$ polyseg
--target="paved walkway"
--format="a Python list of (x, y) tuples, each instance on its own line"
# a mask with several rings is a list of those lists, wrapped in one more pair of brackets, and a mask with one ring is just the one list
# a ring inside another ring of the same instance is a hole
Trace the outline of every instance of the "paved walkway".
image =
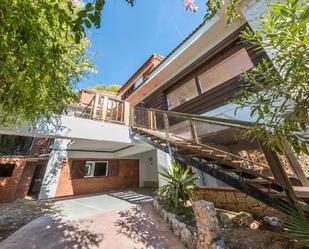
[(0, 249), (69, 249), (73, 248), (84, 249), (100, 248), (109, 249), (177, 249), (184, 248), (181, 244), (162, 222), (160, 218), (154, 214), (150, 202), (152, 198), (148, 196), (131, 191), (117, 192), (59, 201), (55, 202), (54, 213), (42, 216), (23, 227), (6, 239), (0, 245)]

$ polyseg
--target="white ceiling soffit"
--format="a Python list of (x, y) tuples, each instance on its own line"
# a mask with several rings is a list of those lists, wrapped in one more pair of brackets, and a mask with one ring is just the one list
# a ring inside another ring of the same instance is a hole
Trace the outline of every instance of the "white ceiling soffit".
[(100, 151), (113, 152), (127, 147), (131, 145), (129, 144), (116, 142), (106, 141), (100, 141), (84, 139), (75, 139), (73, 143), (70, 145), (68, 149), (71, 150), (77, 150)]

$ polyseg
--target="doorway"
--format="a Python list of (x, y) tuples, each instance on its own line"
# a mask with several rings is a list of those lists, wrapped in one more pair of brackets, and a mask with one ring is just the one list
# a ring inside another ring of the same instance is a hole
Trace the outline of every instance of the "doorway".
[(45, 172), (46, 167), (46, 163), (38, 163), (35, 168), (31, 182), (28, 193), (29, 196), (37, 197), (39, 194), (42, 184)]

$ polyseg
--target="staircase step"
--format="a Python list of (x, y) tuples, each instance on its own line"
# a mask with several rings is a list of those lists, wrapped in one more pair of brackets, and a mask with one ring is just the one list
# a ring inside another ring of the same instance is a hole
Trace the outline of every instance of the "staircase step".
[(205, 152), (210, 154), (214, 152), (214, 150), (208, 149), (201, 149), (202, 152)]
[(270, 182), (265, 179), (261, 178), (257, 178), (253, 179), (249, 179), (243, 180), (246, 182), (252, 184), (263, 184), (261, 185), (265, 184), (269, 184)]
[(225, 170), (223, 171), (230, 173), (228, 172), (233, 173), (239, 173), (243, 172), (243, 170), (235, 168), (229, 169), (224, 169), (224, 168), (221, 170)]
[(214, 154), (214, 156), (222, 158), (225, 158), (229, 156), (225, 154), (224, 154)]
[(186, 147), (193, 148), (202, 148), (202, 146), (198, 145), (191, 144), (187, 144)]
[(231, 162), (236, 164), (240, 164), (244, 162), (243, 160), (231, 160)]

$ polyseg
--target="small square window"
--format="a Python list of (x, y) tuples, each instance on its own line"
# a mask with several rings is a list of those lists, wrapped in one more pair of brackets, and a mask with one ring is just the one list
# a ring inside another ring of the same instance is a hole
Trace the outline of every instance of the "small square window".
[(87, 161), (85, 165), (85, 173), (84, 177), (90, 177), (103, 176), (107, 176), (108, 172), (108, 162), (106, 161)]
[(0, 177), (11, 177), (13, 173), (15, 166), (15, 164), (0, 164)]

